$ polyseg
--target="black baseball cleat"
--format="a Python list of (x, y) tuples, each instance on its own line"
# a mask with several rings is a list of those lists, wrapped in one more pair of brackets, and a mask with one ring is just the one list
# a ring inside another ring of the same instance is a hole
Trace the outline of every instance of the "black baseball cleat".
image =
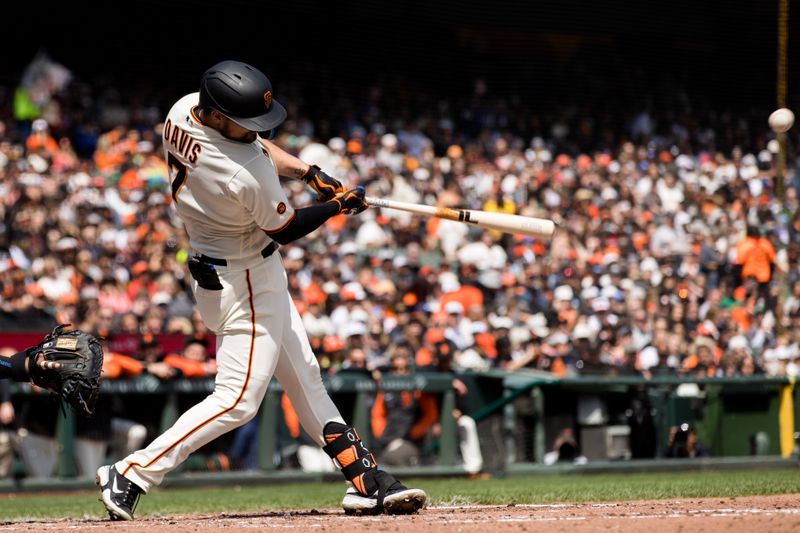
[(354, 486), (349, 486), (341, 505), (347, 515), (374, 515), (384, 513), (392, 515), (397, 514), (413, 514), (423, 508), (427, 499), (426, 493), (419, 489), (410, 489), (406, 487), (387, 472), (378, 470), (374, 475), (379, 487), (371, 496), (365, 496), (358, 492)]
[(117, 472), (113, 465), (99, 467), (96, 474), (96, 484), (100, 486), (101, 496), (100, 500), (106, 508), (112, 520), (133, 520), (135, 507), (143, 491), (140, 487)]

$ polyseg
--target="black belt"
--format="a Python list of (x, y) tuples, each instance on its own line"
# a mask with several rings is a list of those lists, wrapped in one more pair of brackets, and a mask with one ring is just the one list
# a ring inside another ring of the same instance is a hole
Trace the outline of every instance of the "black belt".
[[(227, 266), (227, 262), (225, 259), (221, 259), (210, 257), (202, 254), (197, 258), (203, 262), (220, 266)], [(266, 258), (273, 254), (277, 250), (279, 246), (275, 241), (272, 241), (260, 252), (262, 257)]]

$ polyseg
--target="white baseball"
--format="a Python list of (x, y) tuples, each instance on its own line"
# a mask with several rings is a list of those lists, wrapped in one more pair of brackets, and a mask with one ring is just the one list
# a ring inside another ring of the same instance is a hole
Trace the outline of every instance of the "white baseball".
[(794, 113), (790, 110), (786, 108), (780, 108), (771, 113), (768, 120), (770, 126), (773, 131), (777, 133), (782, 133), (788, 131), (792, 126), (794, 122)]

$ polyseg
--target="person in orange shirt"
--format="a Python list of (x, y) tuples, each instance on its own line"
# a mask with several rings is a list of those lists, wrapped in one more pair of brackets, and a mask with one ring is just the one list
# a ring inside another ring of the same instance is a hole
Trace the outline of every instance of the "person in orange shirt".
[(737, 263), (741, 268), (741, 276), (742, 280), (754, 279), (758, 284), (759, 297), (763, 299), (764, 306), (771, 309), (773, 303), (769, 293), (769, 284), (772, 278), (773, 266), (776, 261), (776, 252), (771, 242), (765, 237), (761, 235), (760, 229), (754, 226), (747, 226), (747, 237), (736, 246), (737, 257)]
[(443, 294), (440, 300), (440, 304), (441, 308), (445, 308), (446, 304), (452, 301), (458, 302), (462, 305), (464, 310), (468, 309), (473, 306), (483, 306), (483, 293), (477, 287), (470, 285), (460, 285), (459, 288), (453, 291)]
[(699, 378), (706, 377), (712, 377), (716, 375), (719, 356), (719, 349), (714, 340), (709, 337), (699, 336), (692, 345), (690, 354), (683, 362), (682, 369), (683, 373)]
[(44, 152), (52, 156), (58, 151), (59, 146), (55, 139), (50, 134), (47, 122), (43, 119), (38, 119), (33, 122), (31, 132), (26, 141), (26, 148), (28, 152), (32, 153), (40, 151)]
[(102, 371), (104, 379), (115, 379), (134, 378), (142, 374), (143, 366), (141, 362), (132, 357), (107, 350), (104, 353)]
[(290, 437), (297, 442), (296, 458), (300, 468), (305, 472), (335, 472), (335, 465), (331, 459), (316, 443), (313, 438), (304, 431), (300, 423), (299, 418), (287, 394), (283, 393), (281, 399), (281, 407), (284, 417), (284, 421)]
[(216, 361), (209, 358), (207, 346), (204, 340), (200, 338), (193, 337), (188, 339), (181, 354), (171, 353), (164, 358), (163, 363), (177, 370), (177, 376), (192, 379), (198, 379), (212, 376), (216, 374)]
[[(421, 454), (419, 446), (428, 432), (439, 419), (438, 407), (434, 397), (418, 391), (381, 391), (377, 393), (371, 412), (371, 424), (373, 433), (382, 451), (382, 463), (397, 466), (403, 465), (410, 466), (417, 464)], [(389, 375), (405, 375), (411, 372), (411, 361), (409, 353), (404, 350), (396, 350), (392, 356)]]

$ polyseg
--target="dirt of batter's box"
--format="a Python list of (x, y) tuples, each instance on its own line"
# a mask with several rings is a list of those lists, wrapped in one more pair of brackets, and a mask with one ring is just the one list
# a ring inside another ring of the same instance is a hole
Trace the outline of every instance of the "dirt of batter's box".
[[(485, 506), (478, 505), (432, 506), (415, 515), (404, 516), (351, 517), (338, 510), (316, 510), (252, 513), (231, 513), (161, 517), (143, 517), (133, 522), (115, 522), (113, 528), (115, 533), (147, 530), (151, 533), (170, 532), (279, 530), (312, 531), (323, 530), (327, 533), (351, 533), (355, 531), (394, 532), (456, 532), (517, 531), (558, 533), (563, 532), (576, 533), (604, 531), (640, 532), (655, 533), (684, 531), (718, 533), (722, 531), (753, 533), (780, 531), (800, 531), (800, 494), (750, 497), (565, 504)], [(106, 520), (66, 520), (62, 521), (0, 523), (0, 531), (100, 531), (112, 525)]]

